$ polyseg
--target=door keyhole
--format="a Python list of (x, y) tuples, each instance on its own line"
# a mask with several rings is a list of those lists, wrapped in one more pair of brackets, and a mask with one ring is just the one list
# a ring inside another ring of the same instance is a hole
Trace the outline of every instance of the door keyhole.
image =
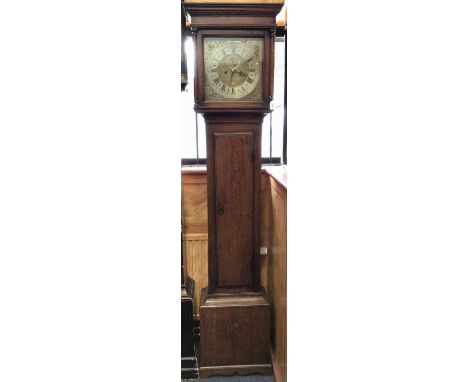
[(224, 214), (224, 208), (223, 206), (219, 206), (218, 209), (218, 214), (220, 215)]

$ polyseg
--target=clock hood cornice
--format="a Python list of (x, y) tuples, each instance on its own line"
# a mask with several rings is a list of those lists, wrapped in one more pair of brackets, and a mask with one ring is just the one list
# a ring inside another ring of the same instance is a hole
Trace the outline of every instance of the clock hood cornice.
[(283, 7), (283, 3), (201, 3), (184, 3), (185, 10), (190, 14), (191, 18), (190, 27), (194, 30), (201, 28), (220, 28), (247, 29), (251, 28), (258, 29), (276, 29), (276, 17)]

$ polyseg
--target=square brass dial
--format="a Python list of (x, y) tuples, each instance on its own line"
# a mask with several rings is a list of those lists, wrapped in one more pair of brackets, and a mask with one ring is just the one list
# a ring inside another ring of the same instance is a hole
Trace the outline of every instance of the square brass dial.
[(204, 37), (204, 75), (205, 97), (205, 101), (217, 101), (221, 102), (238, 101), (262, 101), (263, 39), (261, 38), (227, 37)]

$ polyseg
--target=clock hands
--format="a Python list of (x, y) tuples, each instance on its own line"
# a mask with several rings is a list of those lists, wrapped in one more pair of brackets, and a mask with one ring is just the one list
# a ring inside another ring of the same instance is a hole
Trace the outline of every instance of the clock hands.
[(243, 71), (236, 68), (235, 69), (231, 69), (230, 84), (230, 86), (233, 86), (233, 75), (234, 73), (238, 74), (243, 77), (247, 77), (247, 73), (246, 75)]
[(239, 74), (244, 77), (247, 77), (247, 73), (246, 75), (242, 70), (238, 70), (237, 68), (233, 70), (235, 71), (234, 72)]
[(230, 63), (226, 66), (228, 66), (229, 73), (230, 74), (229, 79), (229, 84), (230, 86), (234, 86), (235, 78), (232, 77), (235, 73), (241, 76), (241, 77), (245, 77), (249, 76), (242, 70), (238, 68), (242, 65), (242, 61), (241, 57), (237, 56), (233, 56), (231, 57), (230, 58)]

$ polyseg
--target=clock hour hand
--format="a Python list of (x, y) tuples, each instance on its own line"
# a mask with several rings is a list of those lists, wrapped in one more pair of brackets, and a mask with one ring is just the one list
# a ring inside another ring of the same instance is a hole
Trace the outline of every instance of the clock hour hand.
[(235, 72), (241, 75), (242, 76), (247, 77), (247, 73), (246, 75), (242, 70), (234, 69), (234, 73)]

